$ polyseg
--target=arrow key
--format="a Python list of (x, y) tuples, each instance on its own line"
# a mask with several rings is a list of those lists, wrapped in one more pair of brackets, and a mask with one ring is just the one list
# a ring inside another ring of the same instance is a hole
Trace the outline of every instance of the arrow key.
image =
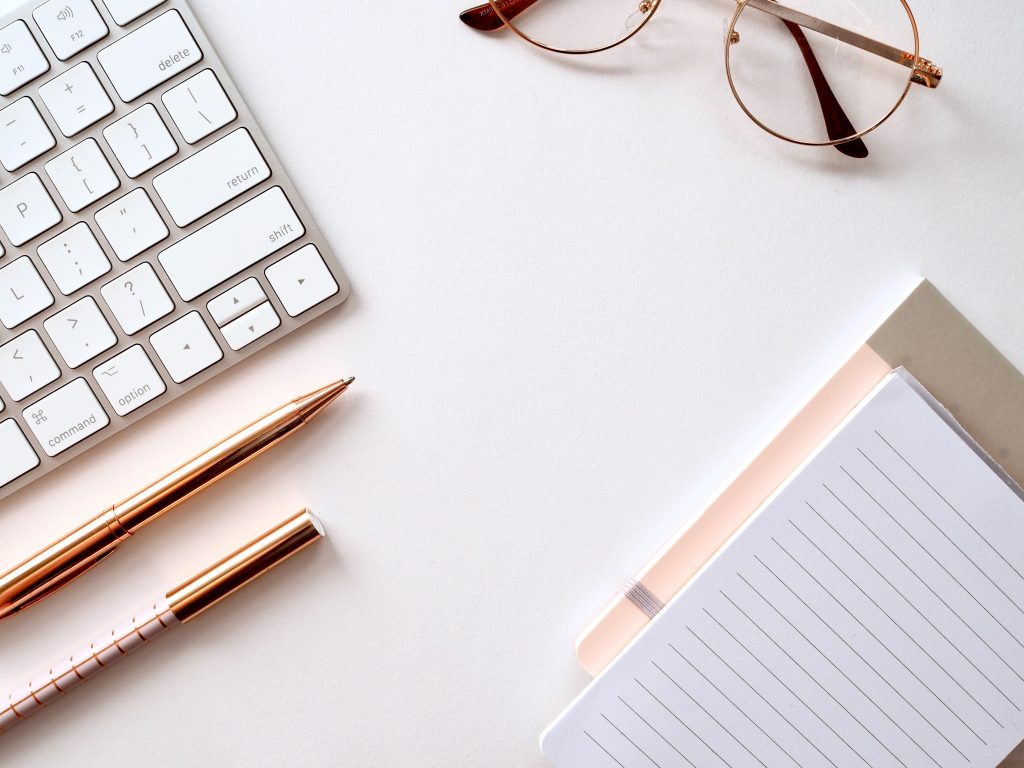
[(223, 359), (223, 353), (198, 311), (193, 311), (153, 334), (150, 340), (154, 350), (175, 382), (180, 384)]
[(267, 301), (267, 297), (257, 278), (250, 278), (211, 300), (208, 304), (208, 309), (215, 323), (222, 327), (247, 312)]
[(281, 323), (277, 314), (269, 302), (265, 302), (254, 309), (248, 312), (222, 328), (221, 331), (229, 346), (236, 351), (245, 347), (279, 327)]
[(310, 244), (270, 266), (266, 270), (266, 275), (289, 315), (293, 317), (298, 316), (324, 301), (338, 292), (338, 285), (315, 245)]

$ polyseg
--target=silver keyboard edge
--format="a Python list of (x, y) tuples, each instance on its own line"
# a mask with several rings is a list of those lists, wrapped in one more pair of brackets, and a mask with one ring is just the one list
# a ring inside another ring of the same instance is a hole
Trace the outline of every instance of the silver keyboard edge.
[[(61, 366), (62, 377), (16, 404), (0, 386), (5, 409), (0, 412), (0, 422), (14, 418), (39, 457), (39, 466), (0, 488), (0, 502), (40, 479), (190, 391), (344, 302), (351, 287), (330, 246), (252, 113), (187, 0), (168, 0), (122, 28), (115, 23), (102, 0), (93, 0), (111, 34), (64, 62), (57, 59), (31, 14), (45, 0), (32, 0), (0, 16), (0, 29), (17, 20), (25, 20), (50, 64), (49, 71), (6, 97), (0, 96), (0, 109), (29, 94), (58, 142), (56, 147), (13, 173), (0, 169), (0, 189), (30, 173), (36, 172), (64, 215), (63, 221), (17, 249), (0, 233), (6, 253), (0, 260), (2, 266), (25, 254), (31, 258), (56, 301), (51, 307), (12, 330), (2, 329), (1, 345), (84, 297), (98, 294), (100, 286), (147, 261), (154, 267), (174, 301), (174, 312), (134, 336), (126, 336), (105, 304), (100, 302), (105, 317), (118, 336), (118, 344), (77, 369), (67, 369), (47, 335), (41, 334), (48, 350)], [(156, 256), (164, 249), (277, 185), (281, 186), (306, 229), (305, 235), (191, 301), (183, 303)], [(208, 68), (213, 70), (238, 113), (236, 119), (193, 145), (185, 144), (179, 132), (174, 134), (180, 149), (176, 155), (135, 179), (128, 178), (102, 136), (102, 129), (148, 103), (152, 103), (168, 127), (175, 126), (159, 96)], [(152, 185), (154, 177), (241, 127), (248, 128), (271, 169), (270, 178), (185, 227), (177, 227)], [(203, 60), (127, 104), (122, 102), (96, 57), (108, 45), (172, 9), (179, 11), (203, 53)], [(22, 415), (23, 409), (80, 377), (86, 380), (112, 423), (103, 430), (52, 459), (44, 454)], [(113, 101), (115, 112), (70, 139), (65, 138), (38, 97), (38, 86), (82, 62), (89, 62)], [(118, 189), (70, 216), (43, 167), (45, 162), (90, 137), (96, 138), (122, 184)], [(140, 187), (145, 189), (171, 231), (171, 236), (124, 263), (117, 258), (95, 224), (95, 212)], [(278, 328), (239, 351), (233, 351), (220, 336), (205, 304), (212, 298), (251, 277), (257, 277), (282, 322)], [(39, 258), (37, 247), (81, 220), (88, 222), (112, 266), (111, 271), (69, 296), (64, 296)], [(134, 345), (141, 345), (160, 371), (168, 391), (125, 417), (117, 416), (92, 377), (92, 369)], [(196, 309), (200, 312), (221, 346), (224, 359), (181, 384), (173, 382), (149, 341), (150, 335)], [(264, 269), (312, 242), (318, 249), (340, 288), (336, 294), (293, 319), (266, 280)]]

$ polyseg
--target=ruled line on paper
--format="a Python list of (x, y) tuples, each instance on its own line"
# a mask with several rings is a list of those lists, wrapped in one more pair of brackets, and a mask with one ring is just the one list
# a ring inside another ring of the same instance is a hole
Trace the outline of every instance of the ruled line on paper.
[(669, 644), (670, 648), (684, 661), (722, 697), (731, 704), (734, 709), (744, 716), (745, 719), (753, 725), (783, 753), (796, 765), (802, 767), (800, 763), (783, 747), (757, 722), (742, 708), (730, 697), (726, 694), (711, 680), (688, 658), (673, 645)]
[(660, 672), (696, 706), (737, 744), (760, 764), (765, 768), (768, 768), (765, 764), (750, 748), (747, 744), (740, 739), (717, 718), (712, 714), (677, 681), (659, 665), (653, 659), (651, 663)]
[[(971, 692), (923, 647), (917, 639), (898, 622), (854, 579), (811, 539), (794, 521), (790, 520), (794, 528), (854, 587), (869, 601), (875, 606), (882, 615), (929, 658), (954, 684), (983, 710), (1000, 729), (1004, 727), (991, 711), (979, 702)], [(958, 645), (952, 643), (946, 635), (924, 614), (868, 560), (866, 556), (834, 529), (831, 525), (809, 502), (805, 502), (810, 509), (859, 557), (937, 633), (944, 639), (951, 649), (959, 653), (991, 686), (1019, 711), (1020, 709), (989, 677), (982, 672), (972, 660), (965, 655)]]
[(1002, 628), (1007, 635), (1024, 651), (1024, 643), (1000, 621), (982, 601), (955, 576), (951, 573), (945, 564), (926, 547), (898, 520), (887, 507), (879, 502), (845, 467), (840, 466), (841, 470), (859, 487), (861, 491), (891, 519), (926, 555), (960, 587), (962, 591), (966, 594), (997, 624)]
[(793, 663), (810, 680), (838, 706), (855, 722), (860, 726), (862, 730), (906, 768), (906, 764), (892, 752), (877, 735), (858, 718), (828, 689), (784, 648), (757, 622), (753, 619), (731, 598), (723, 592), (723, 595), (747, 620), (755, 628)]
[[(802, 705), (806, 711), (820, 722), (855, 755), (869, 768), (872, 768), (871, 763), (857, 750), (828, 722), (802, 697), (798, 694), (777, 675), (770, 667), (731, 632), (726, 628), (722, 622), (705, 608), (704, 612), (752, 658)], [(723, 597), (732, 602), (724, 592), (719, 592)]]
[(698, 634), (688, 625), (686, 628), (698, 641), (742, 682), (752, 692), (756, 695), (768, 706), (772, 709), (777, 716), (788, 724), (792, 730), (796, 733), (823, 758), (835, 768), (839, 767), (821, 750), (822, 749), (788, 718), (742, 675), (731, 665)]
[[(795, 632), (826, 661), (881, 714), (916, 746), (918, 750), (938, 766), (942, 765), (897, 723), (890, 714), (849, 677), (849, 675), (803, 633), (770, 601), (741, 574), (737, 573), (740, 579), (769, 607), (786, 622), (789, 627)], [(872, 737), (874, 741), (902, 765), (908, 765), (894, 753), (888, 744), (851, 712), (839, 699), (802, 665), (797, 662), (787, 650), (783, 652), (795, 663), (834, 701)], [(755, 621), (744, 612), (745, 616), (773, 643), (782, 650), (782, 646)]]
[(687, 724), (667, 705), (658, 697), (638, 680), (634, 678), (635, 682), (650, 695), (652, 699), (656, 702), (670, 714), (674, 718), (692, 735), (698, 740), (714, 755), (721, 761), (723, 765), (730, 766), (730, 764), (698, 734)]
[(948, 500), (897, 448), (883, 435), (877, 429), (873, 431), (891, 450), (909, 468), (961, 519), (988, 548), (1008, 566), (1024, 583), (1024, 575), (1004, 556), (1000, 550), (996, 547), (952, 504)]
[(966, 628), (1024, 684), (1024, 677), (999, 652), (995, 650), (987, 640), (981, 636), (971, 623), (967, 621), (914, 569), (901, 557), (844, 501), (827, 485), (822, 484), (824, 488), (835, 498), (837, 502), (847, 510), (888, 552), (938, 600), (942, 603), (950, 613), (954, 617)]
[(626, 768), (626, 766), (622, 763), (600, 742), (590, 733), (584, 729), (583, 733), (588, 738), (608, 756), (612, 760), (621, 768)]
[(858, 448), (858, 451), (884, 479), (906, 499), (934, 529), (942, 535), (948, 543), (954, 547), (968, 563), (994, 587), (998, 590), (1009, 603), (1020, 613), (1024, 616), (1024, 611), (1018, 603), (994, 580), (992, 576), (973, 559), (960, 545), (956, 543), (944, 529), (908, 495), (904, 489), (900, 486), (873, 461), (862, 449)]
[(601, 717), (610, 725), (643, 756), (652, 764), (658, 768), (663, 768), (628, 735), (605, 714), (601, 712)]
[(658, 736), (671, 748), (690, 765), (696, 768), (686, 755), (681, 752), (669, 739), (656, 728), (645, 718), (641, 715), (620, 695), (617, 698), (640, 720), (654, 733)]
[[(772, 541), (785, 554), (824, 592), (871, 637), (875, 640), (879, 647), (895, 660), (941, 705), (956, 718), (984, 744), (984, 739), (964, 721), (961, 715), (939, 696), (898, 656), (884, 643), (845, 605), (812, 574), (801, 561), (792, 554), (773, 536)], [(778, 580), (825, 626), (869, 668), (927, 724), (952, 747), (966, 759), (966, 755), (949, 740), (946, 735), (898, 690), (841, 635), (783, 580), (769, 569), (773, 576)]]

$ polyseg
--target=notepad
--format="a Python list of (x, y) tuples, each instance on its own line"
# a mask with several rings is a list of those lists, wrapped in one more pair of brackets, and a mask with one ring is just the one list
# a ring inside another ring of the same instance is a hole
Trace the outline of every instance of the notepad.
[(901, 370), (886, 377), (675, 598), (542, 736), (542, 747), (558, 768), (668, 768), (678, 766), (885, 768), (994, 768), (1024, 737), (1024, 499), (1020, 490), (909, 374)]

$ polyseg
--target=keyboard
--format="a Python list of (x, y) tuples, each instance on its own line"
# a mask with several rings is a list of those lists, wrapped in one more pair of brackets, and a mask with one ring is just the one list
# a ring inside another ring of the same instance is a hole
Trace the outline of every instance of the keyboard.
[(185, 0), (35, 0), (0, 18), (0, 445), (0, 498), (7, 496), (343, 301), (349, 286), (329, 248)]

